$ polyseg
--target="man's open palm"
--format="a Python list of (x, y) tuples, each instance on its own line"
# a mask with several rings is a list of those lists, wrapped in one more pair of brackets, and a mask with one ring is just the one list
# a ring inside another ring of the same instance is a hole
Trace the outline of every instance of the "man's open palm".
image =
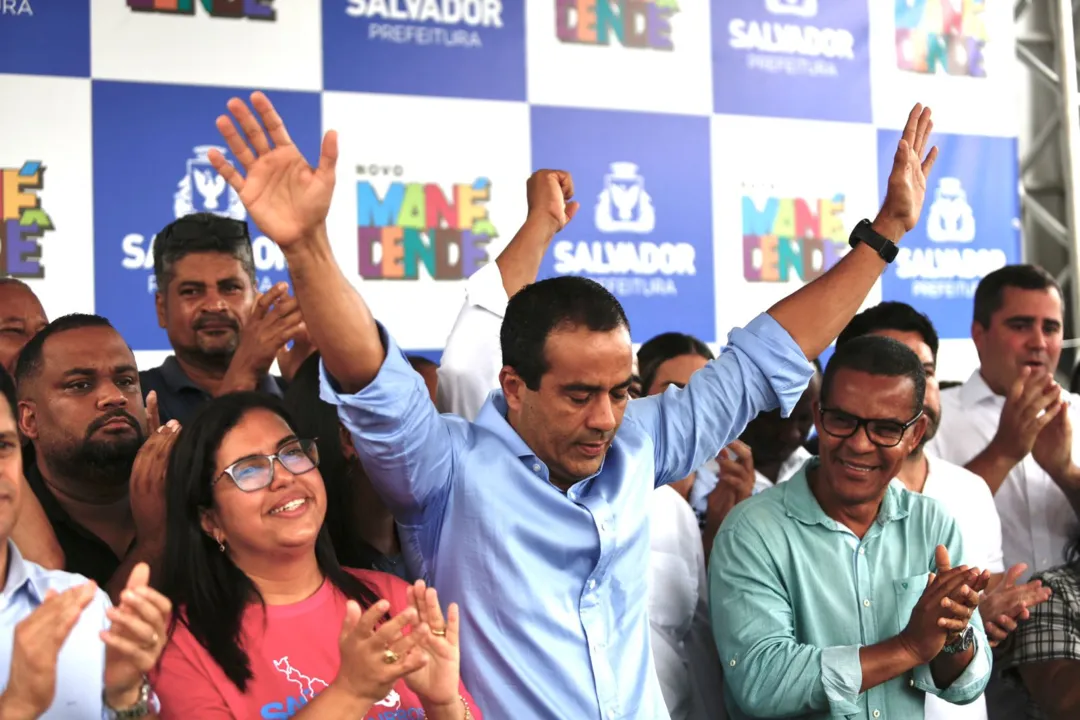
[[(282, 120), (265, 94), (256, 91), (251, 97), (251, 103), (261, 118), (265, 131), (250, 108), (239, 98), (230, 99), (227, 106), (233, 117), (223, 115), (217, 118), (217, 126), (242, 170), (243, 174), (217, 150), (209, 152), (209, 159), (217, 171), (238, 193), (251, 218), (262, 231), (284, 250), (312, 232), (324, 222), (328, 213), (335, 183), (335, 168), (338, 155), (337, 134), (332, 130), (327, 132), (323, 140), (319, 166), (312, 168), (292, 141)], [(236, 128), (238, 122), (243, 134)]]

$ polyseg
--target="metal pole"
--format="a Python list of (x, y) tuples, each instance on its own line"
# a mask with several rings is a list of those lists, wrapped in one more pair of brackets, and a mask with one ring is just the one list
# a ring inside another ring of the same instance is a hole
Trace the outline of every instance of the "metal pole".
[(1080, 164), (1077, 160), (1078, 144), (1080, 129), (1080, 94), (1078, 88), (1073, 7), (1073, 0), (1057, 0), (1056, 45), (1057, 73), (1060, 85), (1062, 121), (1061, 133), (1062, 145), (1061, 149), (1064, 190), (1065, 227), (1069, 248), (1069, 260), (1071, 272), (1070, 292), (1075, 334), (1080, 318), (1080, 235), (1077, 231), (1077, 221), (1080, 217), (1080, 196), (1077, 192), (1080, 187)]

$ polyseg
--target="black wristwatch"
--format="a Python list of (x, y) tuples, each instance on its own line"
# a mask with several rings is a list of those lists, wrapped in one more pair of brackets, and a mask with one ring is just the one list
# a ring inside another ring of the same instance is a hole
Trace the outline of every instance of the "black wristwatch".
[(957, 654), (965, 652), (974, 645), (975, 634), (972, 626), (968, 625), (966, 629), (954, 640), (943, 647), (943, 652), (947, 654)]
[(849, 238), (849, 245), (854, 249), (860, 241), (874, 250), (885, 262), (890, 263), (894, 260), (898, 252), (897, 246), (891, 241), (875, 231), (872, 227), (871, 220), (863, 219), (854, 228)]
[(134, 720), (145, 717), (160, 710), (156, 695), (152, 692), (148, 679), (144, 677), (140, 687), (139, 698), (135, 705), (127, 708), (119, 709), (110, 707), (107, 702), (103, 702), (106, 716), (111, 720)]

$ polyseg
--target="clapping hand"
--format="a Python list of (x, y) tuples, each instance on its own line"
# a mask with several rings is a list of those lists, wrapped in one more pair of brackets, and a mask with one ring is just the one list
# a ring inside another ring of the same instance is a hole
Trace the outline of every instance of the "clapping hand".
[(110, 708), (120, 709), (133, 706), (138, 702), (143, 679), (157, 663), (167, 641), (167, 629), (172, 613), (172, 604), (167, 598), (149, 586), (150, 568), (146, 563), (139, 563), (133, 569), (121, 594), (119, 606), (111, 608), (106, 612), (112, 626), (100, 635), (106, 646), (104, 689), (105, 699)]
[(405, 629), (418, 621), (418, 614), (415, 607), (408, 608), (389, 620), (378, 625), (390, 608), (390, 602), (381, 600), (364, 612), (353, 599), (346, 603), (346, 613), (339, 641), (341, 660), (339, 671), (333, 685), (357, 700), (361, 700), (368, 707), (385, 698), (398, 680), (425, 667), (429, 662), (429, 655), (415, 647), (428, 631), (426, 625), (413, 627), (411, 632), (405, 633)]
[(919, 664), (927, 664), (939, 655), (950, 637), (963, 632), (967, 627), (973, 614), (979, 603), (979, 593), (988, 583), (989, 573), (963, 566), (951, 568), (947, 550), (943, 545), (936, 549), (937, 572), (929, 575), (926, 588), (912, 612), (907, 627), (899, 634), (903, 645)]
[(1022, 563), (1009, 568), (1005, 576), (993, 590), (984, 593), (980, 606), (985, 629), (991, 646), (996, 647), (1007, 638), (1010, 633), (1016, 630), (1018, 621), (1023, 621), (1030, 617), (1029, 609), (1050, 599), (1052, 593), (1050, 588), (1042, 586), (1041, 581), (1036, 580), (1017, 586), (1016, 582), (1027, 569), (1027, 565)]
[(450, 604), (445, 621), (436, 590), (427, 586), (419, 579), (408, 591), (410, 607), (415, 608), (422, 625), (426, 630), (420, 638), (418, 646), (428, 657), (429, 661), (421, 668), (406, 676), (406, 685), (424, 701), (425, 707), (432, 705), (453, 705), (460, 702), (460, 688), (459, 609), (456, 604)]

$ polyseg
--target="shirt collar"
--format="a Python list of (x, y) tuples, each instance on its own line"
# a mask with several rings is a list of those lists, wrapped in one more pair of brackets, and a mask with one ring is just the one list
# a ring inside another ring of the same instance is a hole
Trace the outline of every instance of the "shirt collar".
[(7, 577), (2, 592), (3, 605), (10, 603), (13, 596), (25, 587), (27, 591), (38, 605), (43, 601), (43, 593), (30, 569), (13, 541), (8, 538), (7, 542), (8, 550), (8, 562)]
[[(819, 524), (831, 530), (839, 530), (842, 526), (824, 512), (809, 486), (808, 477), (809, 470), (820, 466), (820, 458), (815, 456), (808, 460), (798, 472), (785, 484), (785, 508), (788, 516), (809, 525)], [(883, 525), (907, 517), (909, 510), (901, 500), (902, 490), (890, 483), (887, 487), (875, 524)]]
[(536, 459), (535, 454), (515, 430), (511, 427), (506, 419), (508, 408), (505, 398), (501, 390), (494, 390), (489, 393), (488, 399), (479, 412), (475, 423), (493, 433), (520, 459)]
[[(175, 354), (167, 357), (160, 367), (161, 375), (168, 389), (173, 393), (177, 393), (183, 390), (193, 390), (208, 396), (207, 391), (195, 384), (185, 373), (175, 356)], [(259, 391), (277, 396), (281, 395), (280, 389), (276, 381), (271, 375), (267, 374), (261, 379)]]
[(986, 401), (995, 401), (1000, 399), (1003, 404), (1004, 399), (997, 395), (987, 384), (983, 378), (979, 369), (976, 369), (960, 389), (960, 396), (963, 408), (972, 407)]

